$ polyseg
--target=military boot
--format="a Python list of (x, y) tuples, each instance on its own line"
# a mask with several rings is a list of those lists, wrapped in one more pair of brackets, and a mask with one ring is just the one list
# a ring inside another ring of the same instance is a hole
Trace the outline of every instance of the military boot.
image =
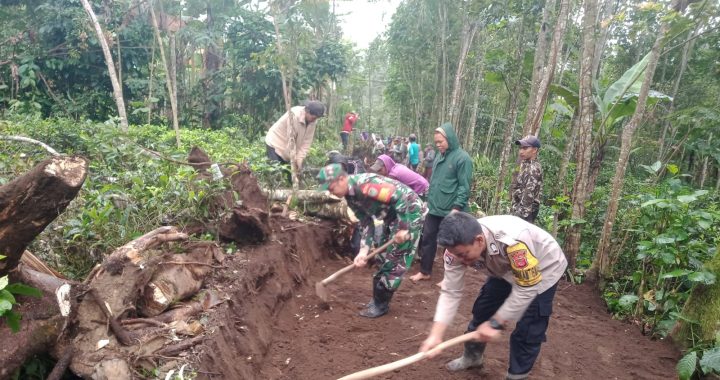
[(379, 280), (379, 277), (373, 277), (373, 298), (371, 298), (369, 302), (364, 306), (364, 310), (361, 313), (370, 308), (372, 308), (376, 307), (375, 304), (374, 290), (376, 287)]
[(387, 289), (378, 276), (373, 279), (373, 298), (366, 308), (359, 313), (360, 316), (371, 318), (376, 318), (386, 314), (389, 309), (389, 303), (394, 293), (394, 290)]
[(486, 345), (485, 343), (475, 342), (466, 342), (464, 345), (464, 352), (462, 356), (447, 363), (446, 368), (450, 371), (454, 372), (483, 366), (483, 355)]

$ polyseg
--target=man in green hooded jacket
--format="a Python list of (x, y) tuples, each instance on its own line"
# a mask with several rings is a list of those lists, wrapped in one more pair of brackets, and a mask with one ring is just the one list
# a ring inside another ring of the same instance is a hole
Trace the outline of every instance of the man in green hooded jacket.
[(410, 278), (414, 282), (430, 279), (437, 248), (437, 236), (440, 224), (446, 215), (455, 211), (468, 211), (468, 203), (473, 166), (470, 156), (460, 146), (459, 140), (450, 122), (444, 123), (434, 132), (434, 142), (439, 153), (434, 162), (428, 195), (428, 214), (425, 219), (421, 239), (419, 252), (421, 256), (421, 270)]

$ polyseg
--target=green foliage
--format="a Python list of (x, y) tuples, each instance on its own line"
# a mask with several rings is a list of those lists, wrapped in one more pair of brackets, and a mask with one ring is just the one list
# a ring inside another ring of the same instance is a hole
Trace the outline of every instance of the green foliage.
[(695, 372), (697, 361), (697, 351), (692, 351), (687, 354), (681, 358), (676, 367), (680, 380), (689, 380)]
[[(9, 283), (8, 276), (2, 276), (0, 279), (0, 320), (3, 320), (10, 328), (14, 332), (18, 332), (20, 329), (20, 325), (21, 315), (13, 310), (13, 306), (17, 304), (16, 295), (38, 297), (42, 297), (42, 293), (38, 289), (19, 283)], [(0, 260), (7, 258), (0, 254)]]
[[(614, 279), (607, 284), (603, 294), (610, 310), (617, 315), (641, 320), (654, 333), (661, 336), (668, 334), (678, 321), (690, 327), (691, 351), (677, 364), (679, 378), (691, 378), (699, 365), (703, 373), (709, 373), (714, 370), (715, 359), (714, 343), (699, 338), (697, 334), (701, 316), (683, 309), (694, 290), (699, 287), (716, 286), (717, 269), (711, 264), (717, 256), (717, 248), (720, 241), (720, 212), (717, 195), (704, 190), (697, 190), (683, 182), (684, 176), (675, 165), (656, 164), (639, 166), (650, 176), (647, 184), (634, 185), (633, 194), (626, 197), (627, 212), (619, 222), (624, 230), (623, 245), (632, 252), (623, 252), (615, 264)], [(656, 184), (654, 180), (664, 171), (670, 174), (668, 178)]]
[[(31, 250), (73, 278), (81, 278), (111, 250), (144, 233), (162, 225), (170, 224), (183, 226), (189, 223), (210, 222), (209, 202), (214, 195), (225, 188), (224, 182), (199, 180), (194, 169), (149, 154), (141, 147), (146, 147), (174, 160), (185, 161), (188, 152), (193, 145), (206, 151), (215, 162), (248, 162), (261, 178), (270, 177), (266, 173), (277, 169), (265, 160), (264, 142), (248, 140), (239, 128), (227, 128), (215, 131), (182, 129), (183, 147), (175, 149), (174, 132), (164, 127), (152, 125), (131, 126), (128, 134), (124, 134), (114, 125), (58, 119), (17, 118), (1, 124), (4, 134), (15, 134), (41, 139), (62, 153), (83, 155), (90, 160), (90, 171), (82, 190), (67, 210), (42, 234), (36, 239)], [(4, 183), (30, 168), (46, 157), (46, 153), (32, 145), (13, 143), (0, 140), (0, 183)]]

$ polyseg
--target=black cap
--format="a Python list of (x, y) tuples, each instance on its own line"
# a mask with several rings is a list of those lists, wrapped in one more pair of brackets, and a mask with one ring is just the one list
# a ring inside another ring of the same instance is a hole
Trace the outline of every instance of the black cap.
[(305, 110), (309, 113), (315, 116), (319, 117), (323, 117), (325, 112), (325, 106), (322, 102), (312, 100), (314, 101), (308, 101), (306, 105), (305, 106)]

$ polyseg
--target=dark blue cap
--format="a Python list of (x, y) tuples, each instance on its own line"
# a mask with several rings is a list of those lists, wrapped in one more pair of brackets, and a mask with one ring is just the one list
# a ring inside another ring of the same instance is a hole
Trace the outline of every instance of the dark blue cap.
[(532, 135), (528, 135), (521, 139), (515, 141), (515, 144), (524, 147), (533, 147), (540, 148), (541, 144), (539, 139), (535, 136)]

